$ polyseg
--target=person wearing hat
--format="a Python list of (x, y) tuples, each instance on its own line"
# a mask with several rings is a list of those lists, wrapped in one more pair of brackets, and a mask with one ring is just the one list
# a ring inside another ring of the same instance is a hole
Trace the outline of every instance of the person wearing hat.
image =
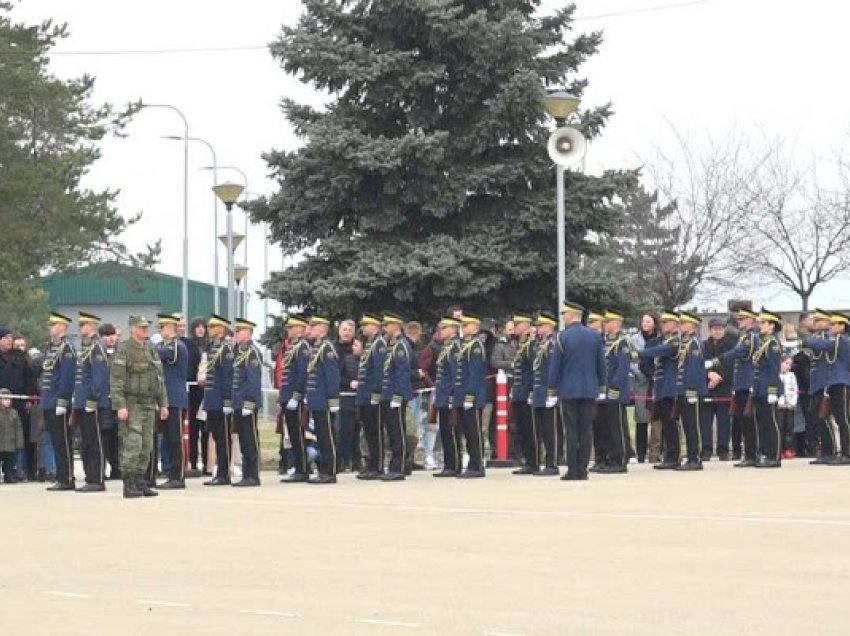
[(596, 331), (601, 334), (605, 333), (604, 332), (604, 315), (605, 314), (593, 311), (587, 312), (586, 326)]
[(360, 321), (362, 334), (365, 339), (363, 351), (359, 361), (355, 401), (361, 419), (362, 427), (368, 450), (368, 455), (363, 469), (356, 477), (361, 480), (377, 480), (383, 473), (384, 450), (382, 443), (382, 428), (380, 402), (380, 396), (383, 385), (384, 363), (386, 352), (386, 341), (381, 330), (382, 316), (367, 312), (362, 315)]
[(390, 445), (391, 457), (387, 472), (379, 477), (385, 481), (400, 481), (405, 479), (404, 463), (407, 452), (407, 438), (405, 424), (405, 415), (407, 404), (413, 397), (411, 378), (411, 361), (413, 354), (409, 342), (402, 332), (404, 321), (397, 313), (385, 312), (382, 321), (387, 342), (381, 396), (381, 417)]
[(437, 411), (438, 428), (443, 450), (443, 470), (432, 475), (437, 478), (456, 477), (462, 469), (456, 418), (452, 417), (453, 402), (452, 397), (461, 345), (458, 333), (461, 321), (448, 314), (439, 321), (439, 334), (442, 345), (436, 360), (436, 366), (434, 388), (434, 405)]
[[(185, 462), (182, 426), (184, 413), (189, 407), (189, 400), (187, 384), (189, 361), (188, 348), (178, 335), (177, 330), (179, 319), (172, 314), (160, 313), (158, 317), (161, 339), (156, 345), (156, 350), (163, 367), (165, 385), (168, 402), (168, 416), (163, 425), (166, 445), (171, 460), (167, 480), (158, 486), (159, 489), (185, 489)], [(156, 452), (154, 452), (152, 466), (155, 478)]]
[(53, 491), (70, 491), (75, 489), (74, 468), (68, 417), (76, 373), (76, 354), (73, 347), (66, 339), (67, 329), (72, 320), (63, 314), (52, 312), (49, 318), (50, 341), (44, 354), (40, 384), (41, 406), (54, 449), (57, 468), (57, 483), (47, 489)]
[(701, 454), (702, 450), (701, 427), (701, 406), (708, 394), (705, 357), (697, 331), (702, 319), (693, 313), (682, 311), (680, 315), (680, 333), (681, 341), (677, 358), (678, 373), (677, 382), (683, 432), (685, 436), (687, 458), (685, 463), (678, 467), (681, 471), (702, 470)]
[(487, 369), (487, 357), (484, 344), (477, 336), (482, 319), (467, 311), (461, 319), (463, 337), (457, 359), (457, 368), (452, 403), (455, 409), (457, 421), (462, 431), (465, 442), (466, 451), (469, 457), (467, 468), (458, 475), (459, 478), (482, 478), (486, 475), (483, 463), (484, 452), (481, 427), (482, 411), (486, 403), (487, 395), (486, 375)]
[(834, 344), (831, 338), (831, 313), (821, 309), (815, 309), (813, 316), (812, 335), (804, 339), (803, 350), (809, 355), (810, 361), (809, 384), (809, 417), (814, 424), (812, 435), (814, 442), (812, 452), (817, 457), (809, 462), (813, 464), (826, 464), (834, 459), (837, 447), (830, 415), (830, 399), (827, 391), (829, 379), (830, 369), (826, 355), (827, 351), (821, 349), (820, 345), (810, 346), (814, 343), (825, 341)]
[[(104, 409), (98, 409), (98, 414), (100, 421), (104, 456), (110, 467), (109, 480), (123, 479), (120, 464), (120, 456), (121, 452), (116, 419), (111, 400), (111, 386), (109, 389), (108, 407)], [(117, 329), (111, 323), (102, 323), (98, 329), (98, 335), (106, 355), (108, 368), (111, 368), (118, 341)]]
[[(730, 405), (732, 398), (733, 362), (725, 358), (716, 369), (713, 364), (708, 373), (709, 400), (702, 405), (701, 422), (701, 436), (702, 442), (701, 461), (710, 461), (713, 452), (714, 426), (716, 420), (716, 453), (720, 461), (729, 461), (730, 425)], [(737, 345), (733, 336), (727, 334), (725, 320), (715, 317), (709, 320), (709, 337), (702, 342), (705, 358), (709, 360), (718, 359)]]
[(663, 460), (652, 467), (661, 470), (670, 470), (679, 468), (681, 447), (678, 418), (675, 413), (678, 396), (678, 366), (677, 361), (680, 345), (679, 331), (680, 327), (680, 315), (672, 310), (665, 310), (660, 316), (662, 335), (662, 342), (652, 347), (647, 347), (638, 352), (639, 358), (654, 359), (655, 367), (653, 381), (653, 402), (661, 423), (664, 454)]
[(305, 483), (309, 478), (309, 471), (302, 420), (306, 413), (304, 402), (306, 391), (307, 371), (310, 358), (310, 345), (304, 336), (309, 324), (307, 317), (302, 314), (291, 314), (286, 321), (287, 336), (289, 344), (282, 361), (282, 380), (279, 391), (278, 402), (283, 411), (285, 428), (291, 444), (295, 471), (281, 479), (281, 483)]
[(827, 365), (826, 391), (829, 398), (829, 404), (839, 432), (839, 440), (833, 457), (824, 462), (830, 465), (850, 465), (850, 404), (850, 338), (847, 333), (850, 316), (839, 312), (831, 312), (831, 340), (808, 338), (803, 345), (824, 354), (823, 360)]
[[(733, 458), (741, 460), (734, 466), (739, 467), (752, 467), (756, 463), (758, 447), (758, 435), (755, 421), (746, 407), (752, 391), (754, 370), (753, 356), (760, 346), (760, 338), (756, 320), (758, 315), (746, 308), (741, 308), (736, 313), (740, 329), (740, 335), (736, 346), (720, 356), (705, 362), (706, 370), (715, 370), (730, 360), (733, 364), (733, 389), (734, 395), (731, 408), (732, 418), (732, 442)], [(743, 439), (743, 453), (741, 446)]]
[(100, 318), (92, 313), (80, 312), (78, 320), (81, 345), (77, 361), (74, 394), (72, 402), (76, 420), (80, 426), (81, 442), (80, 453), (85, 473), (85, 485), (77, 489), (78, 493), (101, 492), (105, 490), (104, 480), (105, 458), (101, 426), (103, 416), (107, 411), (111, 411), (109, 377), (109, 364), (106, 351), (97, 334)]
[(335, 430), (330, 417), (339, 412), (340, 372), (337, 354), (333, 345), (327, 338), (331, 320), (323, 316), (313, 315), (310, 321), (310, 331), (313, 343), (308, 369), (306, 388), (306, 402), (315, 425), (320, 457), (318, 475), (307, 482), (316, 485), (337, 483), (336, 471), (337, 465)]
[(753, 357), (754, 370), (753, 383), (753, 416), (756, 422), (759, 448), (759, 455), (755, 463), (755, 468), (773, 468), (781, 466), (781, 435), (777, 411), (779, 398), (782, 393), (782, 382), (780, 376), (781, 367), (782, 347), (777, 335), (781, 327), (780, 315), (762, 308), (758, 320), (761, 341)]
[(559, 441), (563, 443), (563, 437), (559, 434), (560, 420), (557, 407), (547, 405), (549, 366), (549, 357), (554, 346), (554, 335), (558, 322), (554, 314), (546, 311), (539, 311), (535, 321), (537, 336), (532, 365), (532, 391), (529, 400), (534, 412), (534, 419), (541, 433), (545, 452), (545, 466), (535, 474), (541, 476), (558, 476)]
[(517, 346), (512, 359), (512, 382), (510, 395), (518, 441), (523, 455), (524, 465), (512, 472), (516, 475), (532, 475), (538, 473), (540, 469), (539, 445), (540, 441), (532, 407), (534, 382), (533, 374), (534, 342), (530, 335), (532, 321), (530, 314), (520, 312), (513, 316), (514, 330), (517, 340)]
[(252, 487), (259, 486), (260, 449), (257, 425), (257, 410), (262, 401), (261, 375), (262, 363), (262, 355), (252, 339), (256, 324), (244, 318), (237, 318), (234, 323), (235, 329), (235, 356), (233, 366), (233, 380), (232, 395), (235, 425), (239, 436), (239, 442), (242, 453), (242, 479), (232, 485), (236, 487)]
[(233, 411), (231, 397), (234, 353), (232, 345), (228, 340), (229, 321), (220, 315), (212, 314), (208, 322), (209, 339), (207, 353), (206, 379), (204, 389), (203, 407), (207, 414), (207, 425), (215, 444), (217, 465), (214, 477), (203, 484), (206, 486), (222, 486), (231, 484), (230, 473), (231, 447), (230, 426), (231, 416)]
[(567, 448), (566, 456), (568, 469), (562, 480), (588, 480), (587, 469), (590, 457), (593, 415), (596, 399), (605, 394), (606, 372), (604, 345), (600, 333), (580, 323), (585, 308), (576, 302), (566, 301), (561, 311), (564, 328), (557, 337), (550, 356), (546, 407), (553, 408), (560, 402), (561, 413), (565, 423)]
[(121, 459), (125, 498), (132, 498), (157, 496), (157, 492), (150, 487), (145, 473), (152, 455), (155, 429), (155, 417), (164, 420), (168, 417), (168, 404), (161, 361), (148, 341), (149, 321), (142, 315), (134, 315), (129, 318), (130, 339), (118, 345), (111, 367), (110, 382), (112, 397), (112, 406), (116, 409), (122, 450)]
[(597, 449), (597, 464), (602, 464), (597, 467), (597, 472), (604, 474), (623, 473), (627, 472), (627, 463), (631, 442), (626, 432), (628, 425), (626, 407), (631, 403), (630, 376), (632, 364), (637, 361), (637, 353), (623, 333), (624, 315), (614, 311), (607, 311), (604, 315), (606, 369), (606, 393), (598, 408), (598, 418), (601, 430), (602, 449)]

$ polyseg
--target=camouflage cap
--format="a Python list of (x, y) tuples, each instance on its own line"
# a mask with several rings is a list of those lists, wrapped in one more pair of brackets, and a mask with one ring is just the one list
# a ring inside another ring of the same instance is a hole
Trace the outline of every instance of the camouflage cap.
[(129, 326), (134, 327), (132, 326), (146, 327), (150, 325), (150, 323), (147, 318), (143, 315), (139, 314), (140, 315), (131, 315), (129, 318)]

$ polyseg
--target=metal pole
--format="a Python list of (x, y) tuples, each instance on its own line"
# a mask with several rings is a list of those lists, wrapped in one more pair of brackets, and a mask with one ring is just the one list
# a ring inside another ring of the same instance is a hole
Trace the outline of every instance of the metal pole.
[(228, 320), (232, 323), (235, 317), (234, 275), (233, 266), (234, 255), (233, 244), (232, 204), (226, 204), (227, 214), (226, 226), (227, 240), (227, 274), (228, 296)]
[(565, 188), (564, 177), (565, 167), (556, 164), (556, 172), (557, 178), (556, 182), (557, 210), (557, 249), (558, 287), (557, 291), (558, 305), (556, 316), (562, 309), (565, 301), (566, 271), (565, 218)]

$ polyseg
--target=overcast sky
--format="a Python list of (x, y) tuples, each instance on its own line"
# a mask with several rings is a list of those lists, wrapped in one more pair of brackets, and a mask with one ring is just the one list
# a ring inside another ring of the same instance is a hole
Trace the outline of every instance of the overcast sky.
[[(692, 136), (724, 133), (734, 127), (786, 136), (806, 153), (830, 154), (847, 134), (848, 91), (843, 83), (843, 66), (850, 57), (850, 39), (846, 35), (850, 5), (834, 0), (706, 0), (698, 3), (669, 0), (593, 0), (578, 3), (577, 30), (603, 29), (606, 37), (600, 54), (583, 68), (591, 83), (584, 104), (613, 103), (617, 114), (588, 154), (587, 171), (635, 166), (656, 147), (672, 144), (670, 124)], [(52, 58), (53, 72), (67, 78), (87, 72), (97, 77), (96, 99), (118, 103), (139, 99), (178, 106), (188, 118), (191, 133), (214, 144), (220, 165), (235, 165), (247, 173), (251, 192), (264, 194), (274, 190), (260, 153), (272, 148), (294, 148), (298, 143), (278, 109), (282, 95), (319, 104), (322, 99), (282, 72), (265, 48), (284, 24), (294, 24), (302, 8), (297, 0), (149, 0), (129, 3), (112, 0), (23, 0), (14, 15), (28, 21), (48, 18), (69, 23), (71, 33)], [(160, 135), (183, 134), (178, 115), (164, 110), (145, 110), (136, 117), (125, 139), (108, 141), (88, 183), (120, 189), (119, 206), (126, 215), (144, 211), (142, 222), (125, 240), (134, 248), (163, 237), (162, 272), (182, 274), (182, 144), (158, 139)], [(190, 239), (190, 277), (213, 282), (212, 175), (199, 169), (212, 164), (206, 147), (192, 144), (189, 169)], [(262, 229), (254, 227), (249, 230), (248, 258), (250, 287), (260, 284), (263, 271)], [(850, 306), (848, 277), (815, 293), (814, 304)], [(753, 289), (754, 303), (795, 308), (793, 297)], [(270, 270), (283, 266), (277, 247), (270, 246)], [(248, 314), (261, 321), (262, 303), (255, 299)], [(238, 174), (223, 169), (218, 180), (242, 181)], [(237, 228), (244, 227), (244, 215), (234, 214)], [(224, 253), (222, 249), (220, 281), (224, 281)], [(221, 211), (219, 231), (224, 233), (224, 215)], [(561, 4), (544, 0), (544, 9)], [(170, 50), (166, 53), (127, 53)], [(236, 262), (246, 261), (240, 250)]]

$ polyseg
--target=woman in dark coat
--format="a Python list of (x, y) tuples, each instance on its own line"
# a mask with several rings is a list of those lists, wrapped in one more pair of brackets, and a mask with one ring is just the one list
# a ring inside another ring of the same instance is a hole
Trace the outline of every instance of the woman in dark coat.
[(199, 367), (203, 354), (207, 348), (207, 331), (206, 322), (203, 318), (197, 317), (192, 320), (188, 336), (183, 339), (189, 353), (189, 362), (187, 374), (187, 381), (191, 383), (189, 387), (189, 403), (190, 443), (189, 456), (192, 471), (197, 474), (199, 454), (199, 441), (201, 449), (200, 455), (203, 466), (203, 475), (210, 475), (206, 464), (208, 452), (208, 436), (206, 430), (206, 422), (199, 420), (197, 416), (203, 397), (204, 391), (203, 387), (197, 384)]

